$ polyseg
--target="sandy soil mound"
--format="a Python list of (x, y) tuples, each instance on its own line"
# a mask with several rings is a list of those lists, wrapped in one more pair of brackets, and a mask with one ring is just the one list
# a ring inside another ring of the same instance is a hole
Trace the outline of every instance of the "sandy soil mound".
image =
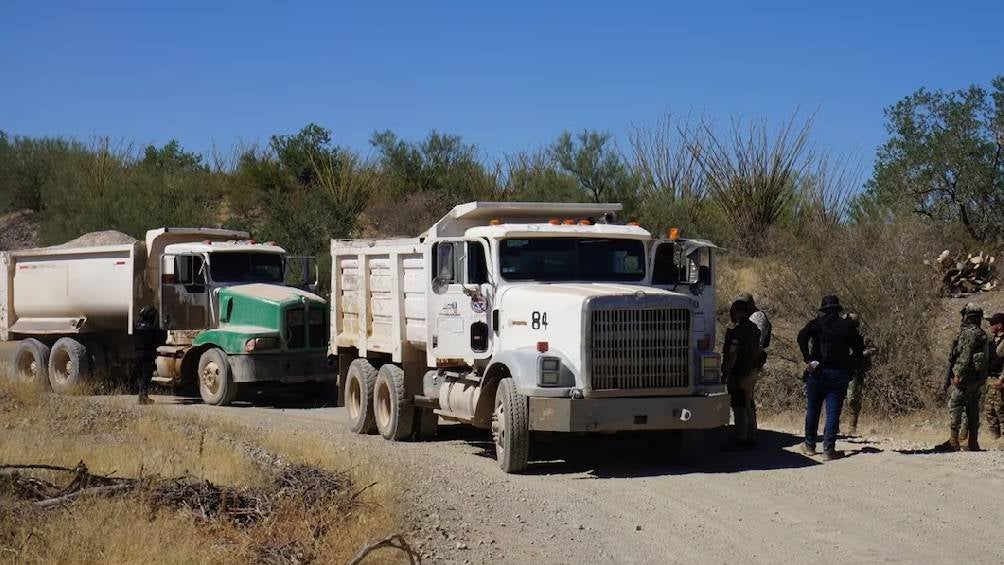
[(48, 247), (48, 249), (63, 249), (112, 245), (132, 244), (138, 240), (124, 233), (113, 230), (107, 230), (88, 233), (62, 244)]

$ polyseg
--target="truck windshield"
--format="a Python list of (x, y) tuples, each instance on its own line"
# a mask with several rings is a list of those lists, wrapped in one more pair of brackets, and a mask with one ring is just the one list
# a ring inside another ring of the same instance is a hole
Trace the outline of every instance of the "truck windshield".
[(242, 252), (215, 252), (210, 255), (210, 274), (214, 282), (233, 283), (250, 283), (254, 282), (283, 284), (284, 280), (282, 255), (274, 253)]
[(553, 238), (506, 239), (501, 241), (500, 260), (502, 277), (509, 281), (641, 281), (645, 274), (645, 252), (643, 242), (636, 240), (588, 238)]

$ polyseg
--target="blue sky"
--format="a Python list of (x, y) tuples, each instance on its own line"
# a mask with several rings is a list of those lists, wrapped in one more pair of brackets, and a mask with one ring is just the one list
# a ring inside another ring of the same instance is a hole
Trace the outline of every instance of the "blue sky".
[(797, 109), (817, 112), (815, 135), (818, 145), (840, 153), (859, 153), (868, 163), (885, 136), (882, 109), (920, 87), (954, 89), (1004, 73), (1004, 2), (749, 2), (378, 2), (348, 4), (293, 2), (57, 2), (6, 0), (0, 7), (0, 130), (27, 135), (109, 136), (117, 140), (161, 144), (175, 137), (191, 150), (230, 149), (235, 143), (265, 140), (272, 133), (293, 133), (312, 120), (333, 130), (336, 142), (367, 152), (372, 132), (389, 128), (407, 139), (418, 139), (434, 128), (478, 143), (488, 157), (547, 144), (563, 130), (600, 129), (622, 135), (631, 124), (653, 124), (664, 112), (706, 114), (722, 122), (739, 115), (781, 121)]

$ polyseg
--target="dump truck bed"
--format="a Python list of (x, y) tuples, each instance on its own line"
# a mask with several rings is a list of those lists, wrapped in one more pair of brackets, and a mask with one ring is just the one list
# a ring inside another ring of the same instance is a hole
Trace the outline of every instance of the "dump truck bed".
[(73, 334), (114, 330), (131, 333), (136, 302), (143, 296), (145, 256), (141, 243), (65, 249), (33, 249), (0, 253), (0, 339), (5, 341), (19, 336)]
[(338, 348), (357, 348), (361, 357), (371, 351), (390, 354), (394, 362), (401, 362), (405, 349), (409, 346), (425, 350), (427, 337), (427, 265), (429, 261), (420, 238), (384, 240), (334, 240), (331, 245), (332, 263), (332, 280), (331, 353), (336, 354)]

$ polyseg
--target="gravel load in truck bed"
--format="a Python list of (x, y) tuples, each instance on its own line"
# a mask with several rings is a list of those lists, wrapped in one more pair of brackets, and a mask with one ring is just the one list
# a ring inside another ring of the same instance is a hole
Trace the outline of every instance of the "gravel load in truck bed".
[(69, 241), (62, 244), (47, 247), (47, 249), (65, 249), (89, 247), (113, 245), (131, 244), (136, 242), (136, 239), (124, 233), (113, 230), (107, 230), (103, 231), (91, 232)]

